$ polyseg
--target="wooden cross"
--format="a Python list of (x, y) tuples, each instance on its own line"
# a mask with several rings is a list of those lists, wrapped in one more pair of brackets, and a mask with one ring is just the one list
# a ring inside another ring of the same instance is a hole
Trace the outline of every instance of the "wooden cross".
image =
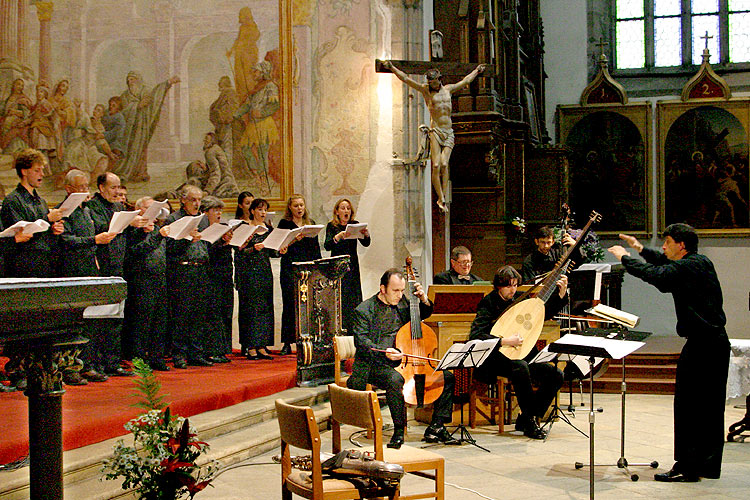
[(709, 36), (708, 33), (708, 31), (706, 31), (704, 36), (700, 37), (700, 38), (705, 40), (705, 49), (708, 49), (708, 40), (714, 38), (713, 36)]
[(608, 41), (604, 41), (603, 37), (599, 37), (599, 42), (594, 45), (599, 48), (600, 52), (600, 56), (603, 55), (604, 49), (607, 45), (608, 47), (609, 43)]
[[(422, 75), (429, 69), (435, 69), (439, 70), (442, 76), (463, 77), (475, 69), (479, 63), (472, 63), (449, 61), (438, 62), (432, 61), (388, 60), (395, 66), (406, 74), (416, 75), (417, 74)], [(391, 73), (390, 70), (384, 67), (384, 60), (376, 59), (375, 64), (376, 73)], [(484, 72), (479, 75), (485, 77), (490, 77), (494, 76), (494, 70), (491, 65), (486, 65)]]

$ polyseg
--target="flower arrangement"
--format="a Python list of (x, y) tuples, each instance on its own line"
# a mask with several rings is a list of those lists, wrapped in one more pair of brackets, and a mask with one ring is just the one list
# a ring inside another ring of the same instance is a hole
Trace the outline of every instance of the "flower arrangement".
[(137, 394), (143, 398), (134, 405), (146, 411), (123, 426), (134, 435), (134, 446), (127, 446), (122, 439), (115, 444), (112, 457), (104, 461), (103, 470), (105, 480), (123, 478), (122, 489), (133, 489), (140, 500), (175, 500), (187, 498), (191, 499), (210, 484), (218, 469), (218, 465), (215, 461), (202, 468), (196, 462), (200, 455), (209, 448), (207, 443), (195, 440), (196, 432), (190, 425), (188, 419), (171, 414), (169, 407), (164, 402), (164, 396), (159, 395), (161, 385), (148, 365), (140, 359), (134, 359), (134, 370), (138, 376), (136, 380)]
[[(600, 243), (598, 235), (594, 231), (589, 231), (584, 238), (579, 247), (583, 259), (583, 263), (600, 262), (604, 260), (605, 252)], [(571, 237), (577, 241), (580, 237), (583, 231), (579, 229), (569, 229), (567, 232)], [(553, 229), (555, 241), (559, 241), (561, 238), (561, 230), (558, 226)]]
[(526, 230), (526, 221), (522, 218), (518, 216), (506, 221), (506, 223), (510, 224), (516, 229), (519, 234), (524, 234)]

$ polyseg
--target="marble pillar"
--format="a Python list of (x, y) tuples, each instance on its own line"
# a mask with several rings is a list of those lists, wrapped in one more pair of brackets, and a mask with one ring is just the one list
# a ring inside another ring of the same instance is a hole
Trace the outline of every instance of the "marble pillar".
[(51, 29), (50, 25), (53, 9), (53, 1), (39, 1), (35, 4), (37, 11), (37, 16), (40, 24), (39, 47), (39, 66), (38, 70), (39, 76), (39, 81), (45, 80), (50, 84), (49, 79), (51, 72)]

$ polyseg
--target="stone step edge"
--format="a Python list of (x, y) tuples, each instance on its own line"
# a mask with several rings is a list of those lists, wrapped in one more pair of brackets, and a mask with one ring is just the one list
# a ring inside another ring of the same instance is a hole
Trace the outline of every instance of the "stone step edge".
[[(271, 395), (245, 401), (236, 405), (214, 410), (190, 417), (191, 424), (198, 430), (200, 439), (209, 442), (216, 438), (275, 418), (274, 401), (279, 398), (293, 404), (317, 407), (328, 400), (327, 385), (313, 387), (296, 387)], [(68, 486), (94, 477), (99, 480), (102, 460), (110, 456), (114, 445), (117, 441), (129, 436), (120, 436), (84, 447), (64, 452), (63, 458), (64, 465), (64, 483), (67, 491)], [(28, 467), (16, 471), (0, 473), (0, 500), (27, 499), (29, 486)], [(16, 492), (21, 493), (20, 497)]]

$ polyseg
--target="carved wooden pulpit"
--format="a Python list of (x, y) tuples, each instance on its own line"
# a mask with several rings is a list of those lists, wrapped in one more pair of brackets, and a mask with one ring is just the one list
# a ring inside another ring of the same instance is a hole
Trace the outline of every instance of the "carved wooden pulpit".
[(299, 386), (313, 386), (331, 382), (334, 378), (334, 366), (333, 337), (340, 334), (342, 329), (341, 296), (341, 278), (350, 268), (350, 256), (336, 256), (308, 262), (293, 263), (296, 280), (297, 384)]

